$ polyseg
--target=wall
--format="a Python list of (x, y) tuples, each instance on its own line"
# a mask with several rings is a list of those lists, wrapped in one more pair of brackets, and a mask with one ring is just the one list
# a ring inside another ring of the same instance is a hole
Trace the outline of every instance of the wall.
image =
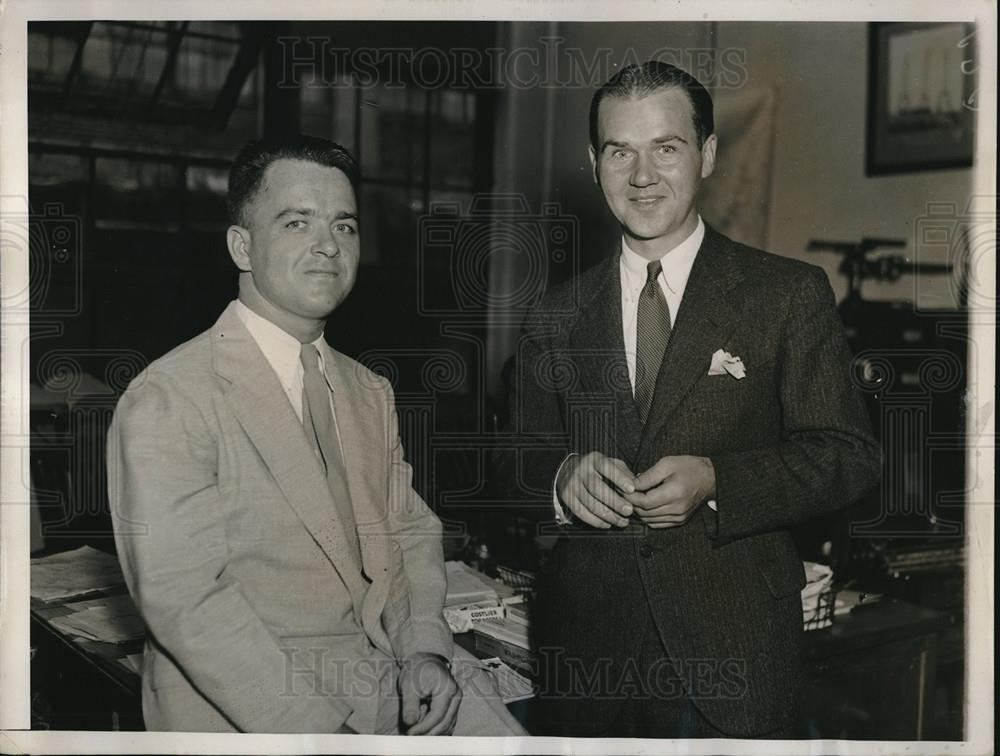
[[(971, 169), (942, 170), (874, 177), (864, 176), (867, 66), (867, 23), (784, 23), (732, 22), (719, 24), (719, 48), (744, 48), (747, 62), (747, 87), (776, 87), (778, 95), (772, 187), (768, 226), (770, 251), (820, 264), (827, 270), (839, 299), (847, 288), (844, 278), (836, 270), (840, 257), (831, 253), (805, 253), (806, 245), (811, 238), (853, 241), (869, 236), (907, 239), (907, 249), (889, 252), (914, 256), (914, 226), (932, 202), (954, 203), (961, 212), (966, 206), (971, 185)], [(866, 282), (862, 291), (865, 298), (914, 300), (925, 307), (954, 307), (956, 298), (952, 278), (947, 276), (904, 277), (895, 283)], [(925, 256), (927, 262), (944, 262), (944, 255)]]

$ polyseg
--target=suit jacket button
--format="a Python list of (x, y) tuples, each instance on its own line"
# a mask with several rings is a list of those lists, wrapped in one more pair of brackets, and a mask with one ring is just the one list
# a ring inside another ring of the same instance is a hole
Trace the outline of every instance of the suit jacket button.
[(654, 552), (653, 548), (647, 544), (642, 544), (639, 548), (639, 552), (641, 556), (648, 559), (652, 557)]

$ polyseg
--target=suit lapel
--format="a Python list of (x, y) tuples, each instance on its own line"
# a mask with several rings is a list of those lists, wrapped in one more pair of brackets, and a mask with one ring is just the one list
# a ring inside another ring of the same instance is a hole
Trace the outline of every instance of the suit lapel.
[(649, 415), (642, 433), (641, 454), (700, 376), (707, 374), (713, 352), (723, 347), (736, 322), (738, 314), (728, 296), (741, 279), (736, 250), (730, 241), (706, 225), (705, 236), (692, 268), (658, 376)]
[(571, 358), (575, 363), (584, 392), (608, 404), (613, 414), (609, 421), (599, 423), (611, 436), (624, 460), (631, 464), (638, 447), (641, 428), (641, 424), (629, 381), (622, 329), (619, 251), (607, 258), (606, 266), (591, 292), (580, 292), (584, 305), (570, 335)]
[(281, 384), (254, 340), (230, 304), (213, 327), (211, 332), (215, 370), (232, 384), (226, 395), (232, 412), (256, 448), (296, 515), (330, 559), (353, 594), (357, 589), (360, 578), (343, 531), (334, 517), (325, 476), (305, 435), (301, 423), (287, 399)]
[(384, 490), (386, 475), (380, 463), (387, 456), (386, 439), (372, 419), (379, 417), (379, 398), (382, 389), (372, 381), (366, 385), (364, 375), (348, 361), (328, 347), (323, 351), (333, 392), (336, 421), (342, 443), (342, 450), (361, 548), (364, 570), (371, 578), (383, 574), (388, 564), (386, 494)]
[(361, 550), (364, 573), (373, 581), (366, 591), (357, 616), (371, 639), (385, 651), (391, 650), (380, 624), (380, 618), (391, 586), (390, 563), (391, 536), (387, 508), (393, 505), (387, 489), (388, 472), (383, 465), (388, 463), (388, 447), (395, 440), (385, 438), (384, 427), (377, 420), (382, 417), (382, 389), (363, 368), (326, 346), (324, 358), (332, 388), (335, 412)]

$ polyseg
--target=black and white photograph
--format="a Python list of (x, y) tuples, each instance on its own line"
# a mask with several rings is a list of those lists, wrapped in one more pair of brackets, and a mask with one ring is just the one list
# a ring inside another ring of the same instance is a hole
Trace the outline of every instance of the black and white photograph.
[(890, 3), (711, 2), (588, 4), (445, 2), (132, 3), (11, 0), (0, 6), (0, 293), (2, 297), (2, 496), (0, 500), (0, 728), (4, 753), (731, 754), (993, 753), (996, 179), (996, 3), (966, 0), (944, 7)]

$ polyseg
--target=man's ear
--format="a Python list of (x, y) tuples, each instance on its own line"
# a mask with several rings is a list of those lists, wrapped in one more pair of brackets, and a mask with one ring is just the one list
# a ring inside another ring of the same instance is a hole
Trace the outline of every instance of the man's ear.
[(251, 242), (251, 235), (249, 230), (244, 227), (236, 225), (232, 225), (228, 228), (226, 237), (228, 250), (231, 258), (237, 267), (242, 272), (251, 272), (252, 266), (249, 250)]
[(592, 144), (588, 148), (588, 152), (592, 168), (592, 171), (594, 182), (599, 185), (600, 183), (597, 166), (597, 156)]
[(702, 147), (702, 162), (701, 175), (702, 179), (710, 177), (714, 171), (715, 165), (717, 142), (716, 134), (711, 134), (705, 141)]

